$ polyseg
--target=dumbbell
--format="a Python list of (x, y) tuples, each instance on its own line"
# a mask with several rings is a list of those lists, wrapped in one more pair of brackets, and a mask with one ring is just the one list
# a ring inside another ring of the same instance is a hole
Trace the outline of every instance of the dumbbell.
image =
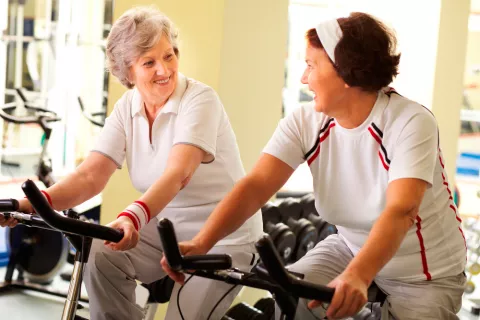
[(292, 198), (287, 198), (279, 204), (278, 207), (282, 217), (282, 221), (289, 227), (296, 236), (296, 246), (294, 254), (295, 260), (299, 260), (302, 257), (311, 249), (315, 246), (317, 237), (317, 232), (313, 224), (306, 219), (301, 217), (302, 211), (302, 206)]
[(329, 223), (320, 217), (315, 207), (315, 199), (313, 194), (309, 193), (300, 199), (300, 203), (302, 207), (302, 217), (310, 221), (315, 227), (317, 231), (317, 243), (323, 240), (327, 237), (332, 234), (337, 233), (337, 230), (335, 226)]
[(266, 319), (269, 320), (274, 320), (275, 318), (275, 300), (272, 298), (261, 298), (254, 304), (254, 308), (258, 309), (259, 310), (264, 314)]
[(286, 263), (290, 260), (295, 249), (296, 241), (296, 237), (295, 235), (288, 226), (281, 222), (281, 216), (277, 208), (271, 204), (267, 204), (261, 208), (263, 220), (263, 227), (264, 231), (268, 233), (272, 240), (284, 263)]
[(270, 320), (259, 310), (255, 308), (244, 302), (240, 302), (229, 309), (225, 315), (222, 319), (247, 320)]

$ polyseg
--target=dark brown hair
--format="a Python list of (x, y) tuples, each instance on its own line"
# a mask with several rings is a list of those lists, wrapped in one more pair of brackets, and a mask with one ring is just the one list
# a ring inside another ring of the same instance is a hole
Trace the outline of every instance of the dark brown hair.
[[(400, 59), (400, 54), (396, 54), (396, 38), (393, 32), (380, 21), (368, 14), (357, 12), (352, 12), (349, 17), (337, 19), (343, 34), (335, 49), (335, 61), (334, 65), (340, 77), (350, 86), (354, 86), (359, 87), (366, 91), (377, 91), (391, 83), (393, 79), (398, 73), (398, 67)], [(309, 29), (305, 35), (309, 45), (316, 48), (324, 48), (315, 29)]]

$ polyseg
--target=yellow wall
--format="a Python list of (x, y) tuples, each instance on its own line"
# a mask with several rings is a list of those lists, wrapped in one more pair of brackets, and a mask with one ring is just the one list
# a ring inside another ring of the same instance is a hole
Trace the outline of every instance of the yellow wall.
[(229, 116), (239, 144), (242, 160), (246, 170), (250, 169), (258, 158), (262, 149), (274, 131), (282, 112), (282, 90), (284, 83), (284, 69), (287, 50), (287, 34), (288, 0), (225, 0), (225, 19), (221, 61), (220, 84), (219, 92)]
[(470, 9), (470, 0), (442, 0), (439, 29), (436, 64), (432, 100), (432, 110), (438, 122), (440, 133), (440, 141), (446, 164), (447, 173), (451, 184), (454, 184), (458, 140), (460, 129), (460, 111), (462, 99), (463, 82), (467, 42), (468, 26), (468, 20)]

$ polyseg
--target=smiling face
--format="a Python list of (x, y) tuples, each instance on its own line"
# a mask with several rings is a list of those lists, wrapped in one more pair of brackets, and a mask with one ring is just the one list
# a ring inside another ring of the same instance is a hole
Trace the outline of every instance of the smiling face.
[(176, 87), (177, 82), (178, 60), (173, 47), (166, 36), (162, 36), (157, 44), (150, 50), (139, 57), (130, 68), (130, 74), (131, 80), (135, 85), (146, 103), (154, 105), (163, 105), (173, 93)]
[(304, 84), (308, 84), (309, 88), (314, 94), (315, 110), (318, 112), (322, 112), (330, 116), (334, 116), (341, 100), (345, 98), (346, 90), (348, 87), (341, 77), (337, 73), (332, 63), (324, 49), (314, 47), (310, 45), (307, 45), (306, 52), (306, 60), (307, 66), (302, 76), (301, 81)]

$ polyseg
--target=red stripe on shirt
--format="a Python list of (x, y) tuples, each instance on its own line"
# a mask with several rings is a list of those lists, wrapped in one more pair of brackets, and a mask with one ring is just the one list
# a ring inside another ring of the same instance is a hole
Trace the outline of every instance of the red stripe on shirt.
[(307, 162), (309, 166), (310, 166), (312, 162), (316, 159), (319, 153), (320, 149), (320, 144), (319, 144), (315, 152), (312, 156)]
[[(439, 160), (442, 167), (443, 169), (444, 167), (444, 165), (441, 157), (439, 154)], [(443, 177), (443, 172), (442, 175)], [(445, 177), (444, 178), (445, 180)]]
[(320, 137), (319, 144), (317, 148), (314, 153), (307, 162), (310, 167), (311, 164), (317, 157), (319, 155), (321, 143), (329, 136), (330, 129), (335, 126), (335, 122), (332, 122), (329, 126), (327, 130), (325, 131), (324, 135)]
[(385, 162), (380, 151), (378, 153), (379, 157), (381, 160), (382, 164), (387, 171), (389, 170), (389, 167)]
[(377, 135), (371, 127), (369, 127), (368, 130), (374, 138), (379, 144), (382, 144), (382, 140)]
[(462, 222), (462, 220), (457, 214), (457, 212), (454, 205), (452, 204), (450, 204), (450, 208), (454, 211), (457, 221)]
[(417, 229), (416, 233), (419, 240), (420, 247), (421, 251), (421, 257), (422, 261), (423, 271), (426, 277), (427, 281), (431, 281), (431, 276), (428, 270), (428, 265), (425, 250), (424, 244), (423, 237), (421, 233), (421, 219), (418, 215), (416, 218), (417, 221), (416, 226), (417, 224)]
[[(382, 145), (382, 141), (380, 138), (370, 126), (368, 129), (368, 130), (372, 136), (377, 142), (380, 145)], [(389, 170), (389, 166), (388, 165), (385, 161), (383, 156), (382, 155), (381, 151), (379, 149), (378, 155), (379, 153), (379, 157), (383, 166), (387, 171)]]
[(460, 228), (462, 227), (458, 227), (459, 230), (464, 240), (465, 246), (465, 248), (467, 248), (466, 244), (466, 240), (462, 229)]

